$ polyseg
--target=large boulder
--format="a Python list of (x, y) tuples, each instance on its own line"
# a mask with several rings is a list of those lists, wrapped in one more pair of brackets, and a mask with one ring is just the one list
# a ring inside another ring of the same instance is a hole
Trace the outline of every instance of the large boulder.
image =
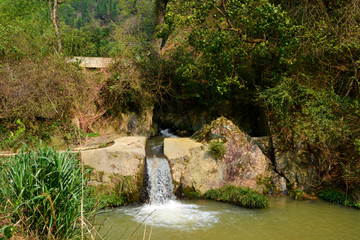
[(286, 178), (290, 184), (295, 184), (296, 187), (304, 191), (309, 191), (313, 187), (314, 187), (319, 180), (318, 172), (316, 168), (313, 163), (315, 162), (314, 156), (306, 151), (301, 149), (293, 149), (288, 151), (280, 152), (280, 151), (275, 153), (275, 166), (278, 173)]
[(145, 163), (145, 156), (146, 137), (122, 137), (114, 140), (113, 145), (104, 148), (94, 149), (82, 151), (82, 160), (87, 167), (93, 169), (93, 170), (90, 176), (90, 184), (96, 185), (110, 183), (112, 178), (117, 175), (122, 176), (131, 176), (135, 178), (139, 178), (143, 175)]
[[(178, 139), (165, 139), (164, 144), (164, 154), (169, 160), (172, 171), (173, 177), (176, 187), (185, 188), (190, 188), (201, 193), (213, 188), (218, 188), (228, 184), (244, 187), (249, 187), (262, 193), (264, 186), (260, 184), (261, 180), (270, 175), (268, 170), (270, 162), (257, 145), (253, 143), (250, 137), (242, 132), (239, 128), (230, 121), (222, 117), (214, 121), (210, 125), (206, 125), (192, 136), (199, 142), (188, 138)], [(209, 146), (215, 141), (223, 141), (227, 152), (221, 159), (216, 159), (211, 152)]]

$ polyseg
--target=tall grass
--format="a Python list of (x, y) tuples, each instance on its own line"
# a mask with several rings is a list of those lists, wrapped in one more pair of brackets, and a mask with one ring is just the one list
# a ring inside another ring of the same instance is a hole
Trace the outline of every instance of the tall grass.
[(213, 189), (209, 190), (205, 192), (205, 198), (211, 199), (219, 201), (224, 201), (237, 204), (244, 207), (251, 208), (267, 208), (269, 205), (269, 199), (258, 192), (249, 188), (236, 187), (231, 185), (227, 185), (221, 188)]
[(82, 171), (78, 161), (73, 154), (68, 151), (64, 152), (56, 151), (54, 149), (40, 146), (35, 151), (23, 148), (18, 154), (3, 162), (0, 178), (2, 186), (0, 193), (0, 204), (7, 213), (13, 223), (19, 223), (23, 228), (28, 230), (27, 234), (33, 238), (72, 239), (80, 236), (81, 204), (81, 199), (83, 198), (85, 216), (89, 217), (95, 213), (95, 205), (89, 198), (83, 197), (89, 194), (86, 187), (84, 191), (82, 195)]

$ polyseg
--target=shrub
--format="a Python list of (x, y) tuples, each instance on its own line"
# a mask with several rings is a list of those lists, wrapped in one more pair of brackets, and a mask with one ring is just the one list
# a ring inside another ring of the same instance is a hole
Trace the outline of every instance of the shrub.
[(251, 208), (265, 208), (269, 206), (269, 199), (258, 192), (249, 188), (236, 187), (231, 185), (227, 185), (220, 188), (208, 190), (205, 194), (205, 198), (214, 200), (219, 201), (224, 201), (237, 204), (244, 207)]
[(82, 195), (82, 176), (81, 169), (75, 157), (70, 151), (63, 152), (40, 146), (36, 151), (24, 148), (16, 155), (5, 161), (0, 175), (0, 179), (2, 186), (0, 193), (1, 200), (0, 205), (3, 205), (13, 223), (19, 222), (24, 229), (28, 229), (30, 235), (43, 238), (66, 239), (70, 239), (80, 235), (81, 200), (83, 198), (84, 204), (83, 209), (86, 217), (89, 217), (95, 213), (95, 205), (89, 198), (83, 197), (89, 195), (86, 187)]

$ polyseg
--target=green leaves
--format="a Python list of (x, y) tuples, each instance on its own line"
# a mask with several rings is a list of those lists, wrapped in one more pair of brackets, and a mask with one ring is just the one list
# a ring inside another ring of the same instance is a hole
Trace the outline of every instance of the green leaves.
[[(27, 228), (37, 235), (44, 236), (52, 236), (57, 239), (69, 239), (79, 234), (78, 222), (81, 210), (81, 199), (84, 198), (84, 212), (88, 215), (94, 214), (94, 207), (87, 197), (88, 192), (85, 187), (85, 183), (82, 184), (82, 176), (81, 169), (74, 155), (69, 152), (57, 152), (51, 148), (43, 147), (40, 146), (36, 151), (23, 148), (19, 153), (4, 163), (4, 167), (1, 172), (0, 179), (3, 184), (1, 191), (1, 196), (7, 201), (3, 203), (9, 211), (13, 223), (20, 222), (24, 228)], [(84, 195), (82, 195), (82, 185), (84, 185)]]
[[(188, 41), (182, 43), (183, 55), (189, 57), (185, 59), (173, 59), (181, 62), (176, 70), (176, 76), (174, 80), (180, 82), (186, 95), (182, 96), (193, 96), (200, 95), (198, 101), (203, 102), (209, 102), (221, 99), (229, 99), (240, 95), (253, 94), (247, 90), (270, 84), (280, 69), (285, 69), (293, 64), (292, 56), (298, 43), (294, 38), (297, 33), (298, 29), (286, 12), (282, 10), (280, 6), (275, 6), (266, 0), (256, 1), (247, 0), (243, 1), (238, 0), (220, 1), (211, 0), (195, 1), (190, 0), (183, 2), (174, 0), (169, 2), (166, 16), (167, 30), (171, 29), (175, 36), (180, 35)], [(179, 29), (186, 29), (182, 33)]]

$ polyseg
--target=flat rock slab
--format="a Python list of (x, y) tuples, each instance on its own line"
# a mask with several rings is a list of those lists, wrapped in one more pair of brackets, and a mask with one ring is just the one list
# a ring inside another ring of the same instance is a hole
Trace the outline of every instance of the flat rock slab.
[(168, 160), (174, 160), (178, 159), (179, 160), (187, 157), (188, 159), (190, 156), (190, 149), (203, 146), (204, 145), (200, 143), (193, 140), (189, 138), (165, 138), (164, 141), (164, 154)]
[(114, 140), (114, 145), (105, 148), (88, 150), (82, 152), (82, 159), (85, 165), (89, 167), (94, 169), (97, 174), (97, 179), (94, 181), (102, 182), (106, 183), (111, 181), (110, 176), (116, 174), (126, 176), (130, 175), (135, 176), (138, 174), (143, 174), (143, 170), (145, 163), (145, 156), (146, 137), (122, 137)]

